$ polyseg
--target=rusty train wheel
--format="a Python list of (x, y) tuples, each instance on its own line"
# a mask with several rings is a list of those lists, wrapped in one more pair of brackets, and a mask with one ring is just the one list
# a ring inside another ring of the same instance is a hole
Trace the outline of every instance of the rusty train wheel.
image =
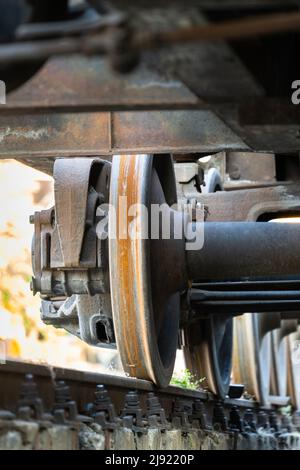
[(149, 208), (152, 203), (165, 203), (169, 206), (176, 202), (176, 188), (171, 156), (156, 157), (148, 155), (122, 155), (113, 157), (110, 196), (110, 202), (116, 212), (116, 237), (112, 236), (110, 223), (109, 255), (111, 294), (114, 325), (117, 345), (125, 372), (130, 376), (150, 380), (161, 387), (167, 386), (172, 375), (176, 353), (180, 310), (179, 285), (174, 276), (184, 264), (182, 259), (176, 261), (177, 252), (183, 252), (173, 247), (169, 240), (152, 240), (128, 236), (128, 231), (142, 230), (146, 219), (141, 210), (137, 210), (134, 218), (125, 215), (123, 203), (126, 198), (128, 208), (140, 203)]

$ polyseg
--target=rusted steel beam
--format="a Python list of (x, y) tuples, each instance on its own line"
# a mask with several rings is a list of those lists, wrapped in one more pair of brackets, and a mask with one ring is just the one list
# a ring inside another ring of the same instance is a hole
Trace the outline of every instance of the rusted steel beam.
[(0, 114), (0, 158), (22, 158), (29, 157), (30, 159), (44, 157), (109, 155), (121, 153), (165, 153), (216, 152), (223, 149), (238, 150), (249, 150), (246, 144), (223, 123), (216, 115), (209, 111), (149, 111), (86, 113), (62, 113), (30, 114), (13, 116)]
[(74, 113), (60, 114), (51, 113), (42, 115), (28, 114), (25, 116), (7, 116), (1, 115), (0, 120), (0, 158), (12, 158), (26, 156), (33, 157), (40, 156), (44, 157), (48, 156), (52, 157), (66, 155), (72, 156), (81, 155), (95, 155), (106, 151), (110, 148), (109, 119), (109, 113), (86, 113), (78, 114)]
[[(263, 125), (259, 124), (247, 125), (243, 126), (238, 119), (239, 115), (238, 107), (230, 106), (227, 107), (221, 104), (218, 107), (218, 114), (226, 123), (230, 123), (232, 129), (250, 148), (259, 152), (264, 152), (280, 154), (284, 155), (299, 152), (299, 124), (295, 124), (295, 118), (293, 124), (278, 123), (275, 125), (271, 123)], [(267, 115), (270, 115), (269, 110)]]

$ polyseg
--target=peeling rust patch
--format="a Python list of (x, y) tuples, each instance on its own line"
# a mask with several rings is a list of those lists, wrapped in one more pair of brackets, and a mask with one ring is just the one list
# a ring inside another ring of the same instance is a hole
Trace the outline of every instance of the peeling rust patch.
[(34, 130), (24, 130), (12, 129), (11, 127), (7, 127), (4, 131), (2, 129), (0, 132), (0, 143), (4, 142), (7, 138), (12, 137), (23, 139), (23, 138), (36, 141), (37, 140), (41, 140), (46, 137), (49, 137), (49, 130), (46, 128), (42, 128)]

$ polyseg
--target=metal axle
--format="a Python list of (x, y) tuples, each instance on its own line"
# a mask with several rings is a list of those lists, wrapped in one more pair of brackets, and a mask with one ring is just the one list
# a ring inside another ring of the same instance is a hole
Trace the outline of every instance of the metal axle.
[(186, 254), (189, 279), (196, 281), (205, 280), (209, 281), (222, 280), (226, 281), (235, 280), (250, 280), (260, 277), (283, 276), (296, 276), (300, 274), (300, 224), (286, 224), (259, 222), (208, 222), (203, 224), (194, 224), (193, 230), (204, 230), (204, 244), (202, 248), (197, 250), (187, 250)]

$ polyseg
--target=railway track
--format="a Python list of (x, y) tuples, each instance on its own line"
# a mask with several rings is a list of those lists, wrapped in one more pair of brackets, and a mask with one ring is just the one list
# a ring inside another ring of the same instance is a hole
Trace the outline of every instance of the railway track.
[[(21, 419), (27, 421), (51, 421), (58, 424), (69, 424), (76, 421), (88, 424), (95, 422), (101, 425), (102, 429), (112, 431), (117, 428), (128, 428), (140, 433), (146, 432), (150, 428), (157, 428), (163, 430), (175, 428), (185, 432), (195, 429), (228, 433), (252, 434), (260, 431), (275, 435), (290, 432), (300, 432), (300, 414), (296, 412), (292, 417), (280, 413), (280, 407), (276, 406), (261, 407), (257, 402), (241, 398), (227, 398), (221, 401), (208, 392), (184, 389), (173, 386), (158, 390), (151, 382), (132, 378), (88, 372), (23, 362), (9, 361), (0, 365), (0, 419)], [(244, 388), (240, 386), (232, 386), (231, 395), (239, 396)]]

